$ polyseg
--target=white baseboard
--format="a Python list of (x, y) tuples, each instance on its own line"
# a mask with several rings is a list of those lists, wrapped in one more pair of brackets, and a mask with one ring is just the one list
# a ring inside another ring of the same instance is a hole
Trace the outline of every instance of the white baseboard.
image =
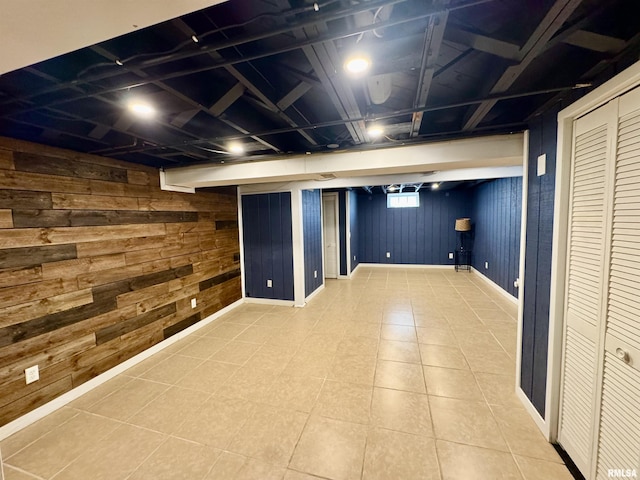
[(351, 278), (354, 275), (360, 266), (360, 263), (357, 264), (355, 268), (351, 271), (350, 276)]
[(507, 299), (516, 305), (518, 305), (519, 300), (501, 287), (492, 280), (487, 277), (479, 271), (475, 269), (472, 269), (472, 273), (476, 275), (490, 286), (494, 288), (497, 292), (504, 296)]
[(324, 290), (325, 286), (325, 284), (323, 283), (315, 290), (308, 296), (305, 299), (305, 303), (307, 303), (310, 301), (323, 290)]
[(128, 369), (202, 328), (210, 324), (223, 315), (243, 304), (245, 299), (240, 299), (191, 326), (158, 343), (129, 359), (41, 406), (5, 425), (0, 428), (0, 441), (59, 409), (86, 393), (102, 384)]
[(533, 405), (524, 392), (519, 386), (516, 386), (516, 394), (519, 399), (527, 412), (531, 417), (534, 421), (548, 442), (550, 434), (548, 425)]
[(261, 304), (279, 306), (294, 306), (294, 301), (284, 300), (273, 299), (263, 298), (245, 297), (243, 302), (250, 304)]
[(439, 265), (417, 264), (392, 264), (370, 263), (360, 263), (358, 266), (377, 268), (405, 268), (432, 269), (453, 269), (455, 265)]

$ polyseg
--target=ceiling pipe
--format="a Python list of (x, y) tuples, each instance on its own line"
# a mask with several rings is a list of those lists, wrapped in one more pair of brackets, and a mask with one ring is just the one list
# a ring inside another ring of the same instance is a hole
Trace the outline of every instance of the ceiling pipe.
[[(211, 138), (205, 141), (212, 143), (219, 143), (234, 140), (238, 140), (252, 136), (258, 136), (273, 135), (285, 133), (289, 133), (298, 129), (313, 129), (337, 126), (356, 121), (372, 122), (377, 120), (391, 118), (421, 112), (430, 112), (479, 104), (488, 100), (495, 100), (499, 101), (560, 92), (583, 88), (587, 88), (591, 86), (590, 84), (582, 84), (575, 86), (540, 90), (529, 92), (488, 96), (483, 98), (454, 103), (453, 104), (441, 105), (416, 109), (415, 108), (399, 110), (387, 113), (343, 120), (338, 120), (323, 122), (319, 122), (308, 125), (302, 125), (295, 128), (290, 127), (270, 130), (261, 132), (253, 132), (249, 134), (220, 137)], [(191, 143), (201, 143), (201, 141), (195, 141), (191, 142), (185, 142), (176, 146), (168, 145), (155, 148), (174, 148), (183, 147)], [(154, 149), (153, 148), (139, 148), (126, 153), (136, 153)]]
[[(257, 34), (253, 34), (231, 40), (206, 44), (199, 41), (200, 49), (166, 55), (158, 51), (158, 57), (152, 60), (148, 60), (130, 65), (131, 69), (148, 68), (179, 60), (191, 58), (216, 51), (266, 39), (271, 37), (290, 32), (292, 30), (314, 25), (321, 21), (334, 21), (355, 14), (391, 4), (402, 3), (409, 0), (383, 0), (376, 2), (366, 2), (356, 7), (344, 8), (333, 13), (315, 15), (310, 20), (293, 23), (283, 27)], [(71, 80), (26, 96), (15, 97), (1, 103), (0, 106), (29, 99), (41, 95), (50, 93), (80, 85), (104, 80), (126, 74), (129, 66), (124, 59), (122, 66), (113, 70), (81, 79)], [(221, 29), (217, 29), (198, 35), (202, 39), (211, 33), (216, 33)], [(193, 41), (187, 44), (192, 45)], [(281, 12), (286, 16), (286, 12)]]
[[(230, 59), (209, 65), (162, 75), (150, 76), (133, 84), (129, 83), (125, 85), (101, 89), (96, 92), (53, 101), (43, 105), (20, 110), (12, 113), (23, 113), (51, 106), (56, 106), (86, 98), (132, 89), (154, 83), (222, 68), (252, 61), (327, 42), (357, 35), (369, 31), (396, 26), (424, 19), (444, 11), (463, 8), (489, 2), (494, 0), (476, 0), (476, 1), (448, 9), (432, 8), (420, 15), (382, 22), (372, 25), (354, 28), (338, 34), (329, 34), (298, 42), (290, 42), (285, 46), (265, 52), (250, 55), (235, 59)], [(59, 90), (76, 87), (83, 83), (94, 82), (108, 77), (101, 77), (69, 82), (23, 97), (15, 97), (10, 100), (0, 104), (1, 106)], [(207, 54), (216, 49), (198, 51), (198, 55)], [(136, 66), (130, 68), (147, 68), (154, 65)], [(286, 28), (286, 32), (299, 27), (295, 26)], [(237, 46), (233, 42), (227, 47)], [(393, 0), (397, 3), (404, 0)], [(368, 4), (371, 9), (373, 4)], [(317, 23), (318, 19), (312, 23)]]

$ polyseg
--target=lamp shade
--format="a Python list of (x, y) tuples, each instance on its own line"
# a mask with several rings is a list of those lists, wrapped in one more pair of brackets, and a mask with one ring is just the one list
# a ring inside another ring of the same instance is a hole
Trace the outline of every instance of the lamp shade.
[(457, 218), (455, 224), (455, 231), (465, 232), (471, 230), (471, 223), (470, 218)]

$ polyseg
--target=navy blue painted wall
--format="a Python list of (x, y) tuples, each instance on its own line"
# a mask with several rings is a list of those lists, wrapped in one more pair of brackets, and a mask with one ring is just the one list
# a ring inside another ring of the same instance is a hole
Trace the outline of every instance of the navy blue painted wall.
[(340, 275), (347, 275), (347, 223), (347, 210), (346, 202), (347, 190), (341, 190), (338, 192), (339, 208), (339, 251)]
[[(318, 189), (314, 190), (302, 190), (302, 210), (304, 253), (305, 287), (305, 297), (309, 296), (313, 292), (322, 285), (323, 280), (322, 245), (322, 225), (321, 202), (321, 190)], [(317, 272), (314, 276), (314, 271)]]
[[(557, 114), (560, 109), (559, 104), (556, 108), (534, 119), (530, 126), (528, 182), (527, 229), (525, 262), (523, 328), (521, 374), (521, 388), (541, 415), (545, 417), (545, 410), (548, 346), (552, 236), (555, 184), (557, 128)], [(546, 154), (546, 175), (537, 177), (537, 157), (542, 153)]]
[[(248, 195), (243, 195), (242, 200), (245, 288), (247, 297), (289, 300), (294, 300), (293, 257), (291, 203), (291, 194), (287, 192), (279, 193)], [(273, 284), (272, 288), (266, 287), (268, 278), (272, 280)]]
[[(456, 236), (454, 228), (456, 218), (471, 216), (471, 204), (472, 196), (470, 190), (453, 190), (445, 192), (420, 191), (420, 206), (416, 208), (386, 208), (386, 194), (359, 195), (357, 207), (358, 241), (359, 262), (367, 263), (412, 264), (445, 265), (454, 263), (448, 259), (448, 253), (454, 251), (456, 244)], [(386, 252), (391, 252), (391, 257), (386, 259)]]
[[(519, 273), (520, 240), (521, 234), (522, 177), (514, 177), (493, 180), (479, 185), (473, 189), (473, 212), (471, 218), (473, 229), (473, 239), (472, 266), (515, 297), (518, 293), (513, 284)], [(489, 268), (485, 269), (485, 262), (488, 262)]]
[(360, 261), (358, 246), (359, 231), (358, 226), (358, 203), (359, 197), (355, 190), (348, 191), (349, 201), (349, 208), (350, 230), (351, 236), (350, 240), (351, 268), (353, 272)]

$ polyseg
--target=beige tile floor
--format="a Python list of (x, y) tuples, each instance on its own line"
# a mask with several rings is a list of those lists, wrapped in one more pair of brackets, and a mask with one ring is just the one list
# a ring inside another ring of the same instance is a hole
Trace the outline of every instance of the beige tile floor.
[(489, 479), (560, 480), (572, 478), (551, 446), (543, 438), (513, 393), (516, 340), (515, 306), (472, 274), (439, 269), (360, 268), (352, 280), (334, 280), (303, 309), (246, 304), (0, 443), (7, 480), (48, 479), (106, 480), (185, 479), (191, 480), (348, 479)]

